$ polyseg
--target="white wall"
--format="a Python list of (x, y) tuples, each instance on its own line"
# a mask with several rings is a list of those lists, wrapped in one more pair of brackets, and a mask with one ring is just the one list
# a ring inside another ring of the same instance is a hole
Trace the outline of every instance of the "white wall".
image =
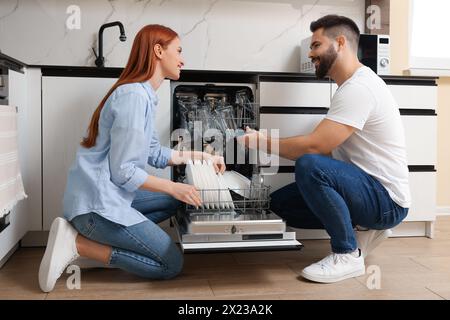
[[(363, 31), (365, 0), (284, 0), (275, 1), (263, 0), (67, 0), (0, 0), (0, 50), (9, 55), (30, 64), (94, 66), (94, 58), (91, 47), (96, 45), (98, 29), (102, 23), (119, 20), (124, 24), (128, 39), (125, 43), (120, 42), (118, 28), (106, 30), (104, 34), (106, 66), (125, 66), (134, 35), (146, 24), (157, 23), (167, 25), (179, 33), (182, 38), (187, 69), (274, 71), (299, 72), (299, 46), (302, 39), (308, 36), (310, 22), (326, 14), (334, 13), (350, 16)], [(81, 30), (66, 30), (67, 8), (74, 3), (81, 8)]]

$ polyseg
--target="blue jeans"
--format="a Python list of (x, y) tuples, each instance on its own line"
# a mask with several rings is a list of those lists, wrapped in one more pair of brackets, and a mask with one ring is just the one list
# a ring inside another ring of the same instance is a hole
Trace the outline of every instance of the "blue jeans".
[(179, 202), (170, 196), (165, 194), (138, 190), (132, 206), (148, 218), (148, 221), (127, 227), (110, 221), (95, 213), (89, 213), (75, 217), (71, 222), (78, 232), (89, 239), (112, 247), (109, 265), (116, 267), (145, 278), (154, 279), (166, 279), (173, 278), (181, 272), (183, 264), (183, 255), (169, 236), (157, 224), (167, 219), (176, 213)]
[(355, 165), (336, 160), (322, 155), (305, 155), (296, 160), (295, 171), (295, 182), (282, 188), (271, 194), (271, 209), (281, 217), (285, 219), (288, 225), (296, 228), (313, 229), (324, 229), (330, 234), (332, 251), (336, 253), (345, 253), (352, 252), (358, 248), (354, 230), (355, 225), (371, 229), (380, 230), (388, 229), (396, 226), (407, 216), (408, 210), (396, 204), (390, 197), (386, 189), (373, 177), (369, 175)]

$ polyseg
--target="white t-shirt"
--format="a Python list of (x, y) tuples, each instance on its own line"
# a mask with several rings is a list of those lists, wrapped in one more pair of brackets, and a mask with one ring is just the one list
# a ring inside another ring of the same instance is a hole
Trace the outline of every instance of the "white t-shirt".
[(382, 79), (369, 68), (364, 66), (358, 69), (349, 79), (340, 86), (334, 95), (326, 118), (356, 128), (355, 132), (342, 144), (332, 152), (333, 158), (354, 164), (379, 181), (387, 190), (392, 200), (402, 207), (410, 208), (411, 200), (408, 179), (408, 171), (404, 130), (399, 110), (389, 89)]

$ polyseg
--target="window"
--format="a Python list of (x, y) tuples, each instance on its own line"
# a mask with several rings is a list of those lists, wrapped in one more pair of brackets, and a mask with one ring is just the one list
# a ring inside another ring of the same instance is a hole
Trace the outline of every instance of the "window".
[(450, 1), (446, 0), (411, 0), (410, 25), (410, 69), (412, 73), (428, 75), (450, 75), (450, 42), (448, 36), (448, 22), (450, 15)]

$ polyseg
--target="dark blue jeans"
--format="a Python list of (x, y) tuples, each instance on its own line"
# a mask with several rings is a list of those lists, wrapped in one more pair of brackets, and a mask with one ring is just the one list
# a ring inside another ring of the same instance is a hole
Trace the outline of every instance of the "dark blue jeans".
[(386, 189), (373, 177), (354, 165), (320, 155), (305, 155), (296, 160), (295, 173), (295, 182), (278, 190), (271, 195), (271, 209), (281, 217), (285, 219), (288, 225), (296, 228), (313, 229), (325, 229), (330, 236), (333, 253), (344, 253), (353, 252), (357, 247), (354, 229), (356, 225), (370, 229), (381, 230), (388, 229), (396, 226), (407, 216), (408, 210), (396, 204), (390, 197)]
[(179, 202), (171, 196), (161, 193), (138, 190), (135, 198), (131, 206), (146, 216), (149, 220), (127, 227), (110, 221), (95, 213), (84, 214), (74, 218), (71, 222), (77, 231), (88, 239), (111, 246), (112, 250), (109, 265), (116, 267), (145, 278), (156, 279), (166, 279), (173, 278), (181, 272), (183, 264), (183, 255), (177, 246), (172, 240), (157, 224), (167, 219), (176, 213)]

